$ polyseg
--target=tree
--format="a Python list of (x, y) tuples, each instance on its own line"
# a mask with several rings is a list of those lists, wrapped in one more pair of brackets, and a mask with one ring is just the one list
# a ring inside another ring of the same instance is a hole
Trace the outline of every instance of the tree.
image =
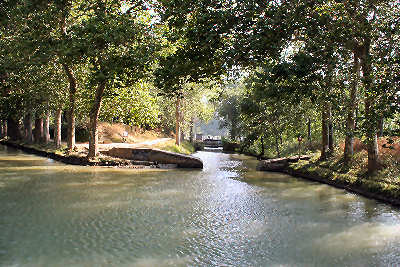
[[(166, 95), (175, 99), (176, 128), (175, 132), (176, 138), (176, 144), (180, 146), (180, 137), (182, 110), (182, 100), (185, 94), (185, 88), (194, 83), (200, 84), (209, 79), (214, 79), (219, 77), (224, 71), (223, 65), (224, 63), (220, 49), (223, 44), (223, 34), (227, 26), (220, 23), (225, 18), (225, 9), (219, 7), (218, 1), (208, 4), (198, 2), (184, 1), (179, 6), (170, 1), (160, 1), (158, 8), (162, 16), (162, 20), (168, 27), (165, 32), (166, 39), (170, 48), (159, 61), (159, 66), (155, 73), (156, 78), (155, 83), (158, 88)], [(191, 12), (191, 16), (184, 16), (187, 12)]]
[(234, 142), (239, 136), (241, 127), (242, 127), (240, 118), (241, 110), (240, 108), (243, 96), (241, 95), (244, 93), (243, 84), (240, 83), (236, 85), (229, 85), (224, 88), (224, 91), (221, 97), (223, 99), (219, 105), (218, 111), (218, 115), (223, 118), (223, 123), (219, 126), (222, 128), (228, 128), (229, 130), (230, 137)]
[(310, 70), (313, 67), (312, 60), (304, 55), (297, 55), (292, 62), (270, 63), (252, 73), (246, 80), (246, 92), (241, 103), (241, 111), (240, 118), (242, 131), (247, 132), (245, 146), (247, 142), (254, 142), (261, 140), (262, 148), (265, 145), (275, 148), (276, 156), (280, 157), (282, 153), (281, 147), (285, 141), (292, 141), (300, 136), (305, 136), (308, 130), (311, 137), (311, 120), (308, 119), (313, 116), (313, 112), (310, 108), (311, 102), (310, 100), (313, 96), (312, 89), (315, 77)]
[(100, 117), (103, 121), (118, 122), (134, 126), (138, 126), (144, 128), (154, 128), (160, 121), (159, 117), (161, 112), (158, 99), (157, 100), (156, 90), (152, 84), (148, 81), (142, 80), (130, 86), (116, 83), (112, 91), (110, 90), (105, 92), (103, 103), (103, 107), (100, 113)]
[[(229, 1), (219, 0), (211, 1), (181, 1), (179, 5), (172, 1), (160, 1), (159, 7), (162, 14), (162, 20), (168, 24), (170, 34), (169, 39), (174, 45), (173, 51), (160, 61), (160, 67), (156, 73), (156, 85), (176, 97), (177, 117), (178, 122), (179, 98), (184, 84), (188, 82), (196, 82), (206, 77), (219, 77), (230, 68), (239, 66), (243, 67), (261, 65), (270, 57), (274, 58), (278, 57), (286, 43), (292, 37), (293, 29), (290, 19), (298, 13), (293, 5), (298, 1), (272, 2), (259, 1), (241, 2), (234, 5)], [(179, 129), (179, 122), (177, 124), (177, 132)]]
[[(122, 13), (120, 1), (87, 1), (78, 5), (78, 10), (86, 11), (82, 23), (73, 27), (73, 31), (77, 41), (74, 45), (79, 47), (83, 51), (82, 55), (87, 61), (89, 65), (87, 87), (91, 88), (92, 96), (92, 100), (89, 115), (89, 150), (88, 157), (93, 159), (98, 153), (98, 118), (105, 89), (112, 90), (115, 82), (127, 78), (134, 81), (143, 77), (150, 68), (153, 60), (157, 42), (154, 33), (149, 26), (150, 20), (148, 13), (143, 11), (143, 6), (139, 5), (133, 5), (126, 13)], [(86, 12), (90, 10), (94, 12)]]
[[(51, 13), (48, 5), (44, 2), (32, 3), (28, 1), (6, 1), (3, 9), (7, 15), (3, 25), (8, 29), (7, 33), (7, 37), (4, 41), (3, 51), (7, 58), (4, 62), (4, 66), (9, 74), (9, 85), (14, 91), (22, 96), (22, 107), (19, 108), (22, 113), (18, 116), (24, 116), (24, 135), (27, 142), (32, 142), (32, 120), (35, 116), (37, 126), (35, 130), (36, 134), (35, 142), (49, 142), (49, 120), (50, 112), (49, 107), (51, 99), (58, 91), (59, 78), (55, 79), (53, 74), (57, 72), (57, 66), (54, 64), (55, 56), (51, 48), (54, 42), (52, 36), (54, 32), (50, 25), (54, 25), (57, 21)], [(46, 113), (44, 131), (42, 131), (42, 116)]]
[(362, 74), (362, 81), (364, 92), (364, 108), (365, 112), (364, 117), (363, 131), (366, 139), (368, 154), (368, 169), (369, 173), (375, 172), (379, 167), (378, 149), (377, 140), (377, 131), (378, 125), (384, 115), (385, 106), (393, 101), (396, 90), (396, 82), (392, 77), (389, 65), (384, 64), (388, 62), (388, 60), (392, 62), (395, 49), (394, 36), (398, 35), (398, 16), (399, 5), (394, 1), (345, 1), (344, 2), (334, 1), (322, 9), (331, 15), (334, 19), (336, 24), (340, 30), (336, 31), (337, 38), (335, 45), (343, 47), (349, 50), (353, 53), (353, 59), (354, 63), (353, 72), (352, 92), (350, 95), (350, 102), (348, 108), (347, 133), (345, 153), (345, 158), (347, 162), (351, 155), (351, 145), (354, 132), (353, 120), (354, 116), (355, 100), (356, 89), (358, 81), (358, 73), (361, 68)]

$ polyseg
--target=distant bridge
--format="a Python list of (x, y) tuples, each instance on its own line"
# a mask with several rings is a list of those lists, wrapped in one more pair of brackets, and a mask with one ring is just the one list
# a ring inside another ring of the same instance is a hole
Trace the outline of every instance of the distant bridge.
[(223, 145), (221, 140), (213, 139), (206, 139), (202, 142), (204, 146), (205, 147), (214, 148), (218, 148), (223, 146)]

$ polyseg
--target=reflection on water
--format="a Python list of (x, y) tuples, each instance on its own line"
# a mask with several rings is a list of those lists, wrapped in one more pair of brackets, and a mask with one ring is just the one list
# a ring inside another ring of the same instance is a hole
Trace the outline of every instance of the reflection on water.
[(208, 152), (201, 152), (197, 154), (205, 163), (205, 170), (141, 170), (68, 166), (43, 158), (27, 155), (0, 145), (0, 266), (345, 266), (394, 266), (400, 264), (400, 210), (331, 187), (298, 179), (283, 174), (254, 172), (257, 162), (245, 156)]

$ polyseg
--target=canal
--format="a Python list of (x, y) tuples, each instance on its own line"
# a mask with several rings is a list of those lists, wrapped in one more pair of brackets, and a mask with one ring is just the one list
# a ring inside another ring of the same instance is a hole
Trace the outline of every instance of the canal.
[(25, 154), (16, 150), (0, 146), (0, 266), (343, 266), (400, 266), (400, 210), (335, 188), (276, 173), (255, 172), (256, 160), (245, 156), (210, 152), (200, 152), (195, 155), (204, 161), (205, 168), (201, 170), (140, 170), (94, 167), (68, 166), (48, 159)]

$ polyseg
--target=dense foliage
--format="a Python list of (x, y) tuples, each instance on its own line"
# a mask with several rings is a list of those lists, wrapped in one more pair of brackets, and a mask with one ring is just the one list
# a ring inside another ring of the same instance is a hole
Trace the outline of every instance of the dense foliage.
[[(6, 121), (8, 134), (12, 138), (25, 138), (29, 141), (49, 140), (41, 125), (48, 125), (51, 109), (56, 116), (55, 121), (59, 122), (62, 111), (67, 115), (68, 129), (68, 148), (73, 149), (75, 118), (87, 123), (90, 133), (90, 157), (97, 154), (97, 120), (117, 121), (148, 128), (161, 127), (172, 130), (174, 125), (178, 144), (181, 130), (189, 132), (195, 120), (211, 118), (217, 103), (219, 116), (225, 119), (224, 126), (230, 129), (231, 138), (242, 143), (242, 149), (252, 149), (268, 156), (279, 156), (295, 152), (300, 136), (309, 149), (320, 148), (322, 159), (329, 158), (338, 145), (343, 143), (343, 160), (349, 164), (354, 154), (354, 142), (357, 137), (363, 142), (368, 153), (368, 171), (373, 172), (382, 166), (379, 157), (378, 135), (396, 136), (399, 130), (400, 53), (399, 38), (400, 5), (398, 1), (348, 0), (229, 1), (225, 0), (175, 1), (166, 0), (140, 1), (94, 0), (86, 1), (64, 0), (51, 1), (5, 0), (0, 3), (0, 77), (2, 130), (4, 135)], [(396, 138), (390, 138), (386, 145), (390, 148)], [(33, 120), (36, 138), (32, 138)]]

